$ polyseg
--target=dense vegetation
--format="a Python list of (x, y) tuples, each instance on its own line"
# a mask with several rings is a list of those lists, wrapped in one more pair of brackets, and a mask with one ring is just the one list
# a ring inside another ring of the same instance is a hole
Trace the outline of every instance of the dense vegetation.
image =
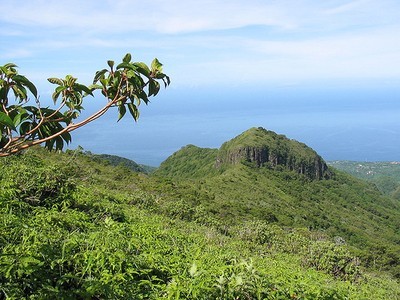
[(380, 191), (397, 199), (400, 200), (400, 162), (366, 162), (344, 161), (332, 161), (328, 163), (336, 168), (341, 170), (354, 176), (358, 178), (364, 179), (375, 184)]
[[(186, 198), (191, 207), (199, 207), (208, 217), (213, 216), (213, 223), (223, 227), (229, 224), (235, 224), (237, 220), (255, 219), (291, 228), (305, 227), (314, 230), (321, 231), (330, 236), (343, 239), (350, 245), (357, 248), (357, 255), (363, 258), (364, 264), (390, 270), (395, 276), (400, 277), (400, 202), (395, 199), (383, 196), (375, 186), (333, 169), (329, 170), (331, 179), (312, 180), (306, 176), (279, 166), (256, 167), (252, 162), (243, 161), (239, 164), (226, 164), (221, 168), (216, 168), (214, 158), (218, 158), (231, 141), (235, 144), (245, 136), (246, 140), (252, 139), (258, 130), (251, 129), (224, 145), (219, 149), (202, 149), (192, 146), (184, 147), (165, 161), (155, 173), (161, 177), (173, 178), (175, 181), (179, 180), (180, 185), (186, 185), (181, 192), (187, 194)], [(312, 161), (314, 153), (309, 151), (300, 153), (303, 160)], [(293, 152), (297, 153), (299, 146), (290, 140), (284, 147), (290, 152), (292, 145), (296, 147)], [(190, 172), (186, 171), (187, 166), (192, 166), (196, 170), (210, 170), (209, 172), (197, 171)]]
[(106, 162), (113, 166), (122, 166), (136, 172), (146, 173), (148, 174), (152, 172), (157, 168), (153, 167), (136, 163), (136, 162), (126, 158), (115, 155), (105, 154), (94, 154), (89, 151), (85, 151), (85, 154), (89, 156), (94, 160), (103, 161), (103, 163)]
[(224, 143), (219, 149), (216, 164), (217, 167), (227, 164), (234, 164), (244, 161), (260, 167), (268, 167), (274, 169), (282, 169), (282, 168), (302, 174), (311, 179), (329, 178), (330, 176), (326, 163), (322, 159), (315, 151), (306, 145), (297, 141), (288, 139), (283, 135), (279, 135), (274, 132), (265, 129), (261, 127), (253, 127), (229, 141)]
[[(398, 274), (399, 216), (399, 203), (382, 195), (367, 184), (337, 171), (330, 180), (312, 180), (293, 171), (259, 168), (245, 162), (216, 169), (212, 162), (218, 153), (218, 149), (202, 149), (192, 145), (182, 149), (186, 154), (176, 153), (152, 176), (133, 171), (122, 165), (115, 167), (108, 162), (78, 150), (65, 153), (51, 153), (39, 148), (28, 150), (25, 154), (1, 159), (0, 194), (0, 298), (13, 299), (395, 299), (400, 297), (400, 285), (394, 277)], [(185, 158), (191, 167), (185, 170)]]

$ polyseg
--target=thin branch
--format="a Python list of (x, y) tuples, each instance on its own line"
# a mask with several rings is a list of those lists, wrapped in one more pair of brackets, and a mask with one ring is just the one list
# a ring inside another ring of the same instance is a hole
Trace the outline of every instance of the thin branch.
[[(68, 118), (68, 110), (64, 116), (57, 116), (67, 104), (68, 97), (65, 90), (62, 94), (62, 101), (57, 109), (53, 111), (46, 117), (42, 108), (41, 110), (39, 99), (35, 98), (38, 111), (28, 115), (32, 123), (37, 121), (37, 125), (30, 124), (35, 127), (29, 129), (29, 131), (19, 136), (13, 138), (11, 129), (7, 127), (7, 134), (9, 139), (4, 147), (0, 148), (0, 157), (8, 156), (19, 152), (32, 146), (47, 142), (63, 135), (63, 134), (71, 132), (101, 117), (112, 107), (119, 105), (125, 105), (128, 99), (134, 94), (135, 98), (139, 101), (137, 105), (140, 105), (140, 93), (145, 92), (144, 88), (155, 78), (151, 72), (147, 82), (141, 79), (143, 83), (141, 87), (135, 88), (136, 84), (130, 85), (129, 81), (126, 75), (126, 70), (123, 70), (117, 86), (108, 84), (103, 87), (102, 91), (107, 100), (106, 105), (92, 115), (81, 121), (75, 124), (71, 121), (76, 118), (72, 115)], [(43, 138), (40, 138), (41, 129), (45, 123), (50, 123), (55, 124), (62, 129), (55, 133)], [(7, 107), (8, 99), (4, 98), (1, 103), (4, 112), (8, 114)], [(115, 89), (116, 93), (113, 99), (109, 98), (109, 88)], [(61, 125), (62, 121), (66, 124), (63, 129)], [(142, 78), (142, 74), (135, 74), (138, 76)], [(113, 72), (111, 69), (111, 77), (113, 77)], [(70, 112), (75, 112), (71, 108)], [(68, 141), (63, 138), (63, 140)]]
[[(2, 149), (6, 149), (9, 145), (10, 142), (15, 143), (20, 140), (24, 140), (20, 142), (24, 143), (26, 141), (26, 137), (31, 136), (38, 130), (39, 130), (42, 125), (47, 122), (50, 122), (49, 119), (59, 112), (60, 112), (63, 107), (64, 107), (66, 103), (65, 99), (61, 102), (60, 106), (50, 115), (46, 117), (44, 117), (40, 108), (40, 103), (37, 98), (36, 100), (35, 98), (38, 108), (38, 109), (40, 116), (40, 120), (37, 125), (26, 133), (10, 140)], [(58, 119), (52, 120), (50, 121), (54, 122), (61, 121), (64, 119), (59, 118)]]
[[(6, 152), (0, 152), (0, 157), (4, 157), (21, 151), (32, 146), (43, 143), (61, 135), (67, 132), (71, 132), (97, 119), (106, 113), (111, 106), (115, 103), (124, 99), (123, 95), (123, 97), (115, 98), (101, 109), (81, 122), (75, 124), (71, 123), (62, 130), (48, 137), (27, 143), (27, 140), (21, 141), (16, 145), (9, 145), (8, 148), (13, 148)], [(7, 150), (7, 147), (2, 147), (1, 151)], [(18, 142), (19, 139), (14, 139), (13, 143), (14, 142)], [(19, 145), (23, 143), (20, 147)]]

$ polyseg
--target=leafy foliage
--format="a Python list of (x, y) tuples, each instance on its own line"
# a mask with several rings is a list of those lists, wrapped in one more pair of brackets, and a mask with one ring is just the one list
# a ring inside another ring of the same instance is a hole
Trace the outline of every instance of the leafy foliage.
[[(37, 144), (43, 144), (48, 149), (60, 150), (71, 141), (70, 132), (100, 117), (112, 107), (117, 107), (119, 112), (118, 120), (122, 119), (128, 110), (135, 121), (140, 117), (138, 108), (141, 102), (148, 103), (151, 96), (156, 96), (160, 89), (160, 81), (164, 83), (165, 87), (171, 83), (169, 77), (162, 72), (162, 65), (157, 59), (153, 60), (150, 67), (141, 62), (131, 62), (131, 54), (126, 54), (119, 65), (115, 65), (114, 61), (108, 60), (108, 68), (96, 72), (92, 85), (87, 86), (79, 83), (75, 77), (68, 75), (64, 78), (49, 78), (48, 81), (56, 86), (52, 98), (57, 108), (41, 107), (37, 90), (34, 84), (28, 78), (18, 73), (16, 64), (10, 63), (0, 66), (0, 156), (7, 156)], [(93, 96), (96, 90), (100, 91), (107, 101), (100, 110), (83, 120), (78, 119), (83, 108), (83, 101), (86, 96)], [(29, 101), (29, 95), (33, 96), (37, 106), (26, 105)]]
[[(39, 148), (31, 148), (26, 154), (0, 159), (1, 169), (6, 171), (0, 175), (0, 288), (0, 297), (9, 299), (249, 299), (397, 299), (400, 294), (398, 282), (384, 275), (373, 275), (360, 265), (354, 250), (341, 240), (315, 230), (283, 227), (260, 220), (236, 218), (236, 222), (217, 218), (202, 205), (192, 206), (205, 197), (203, 193), (190, 197), (196, 186), (193, 182), (180, 183), (131, 171), (124, 167), (116, 167), (102, 163), (80, 151), (69, 151), (65, 154), (49, 153)], [(40, 183), (35, 189), (28, 188), (34, 179), (41, 175)], [(20, 187), (24, 180), (28, 180), (24, 187)], [(19, 177), (24, 179), (15, 184)]]

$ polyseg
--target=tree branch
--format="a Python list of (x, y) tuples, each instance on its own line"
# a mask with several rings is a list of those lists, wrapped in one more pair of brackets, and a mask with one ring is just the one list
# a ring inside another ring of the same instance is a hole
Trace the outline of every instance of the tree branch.
[[(26, 78), (18, 74), (11, 64), (5, 65), (0, 71), (2, 94), (0, 96), (0, 111), (9, 116), (11, 111), (8, 102), (8, 97), (11, 82), (16, 85), (14, 92), (23, 91), (16, 96), (27, 100), (26, 87), (35, 97), (37, 110), (30, 108), (11, 112), (12, 120), (7, 119), (1, 124), (3, 146), (0, 139), (0, 157), (11, 155), (38, 144), (45, 143), (45, 148), (52, 149), (56, 138), (56, 149), (62, 149), (64, 142), (69, 143), (71, 136), (63, 134), (69, 133), (103, 116), (110, 108), (115, 106), (119, 107), (120, 119), (125, 113), (127, 105), (135, 121), (137, 116), (132, 110), (132, 104), (136, 112), (141, 100), (148, 104), (148, 97), (156, 95), (160, 85), (149, 85), (151, 80), (158, 80), (153, 78), (154, 74), (163, 75), (159, 78), (166, 77), (169, 86), (169, 77), (162, 73), (161, 64), (155, 59), (152, 64), (150, 74), (148, 67), (138, 68), (136, 63), (131, 62), (131, 54), (126, 54), (122, 61), (114, 71), (114, 61), (109, 70), (105, 69), (96, 72), (93, 84), (89, 87), (76, 82), (77, 78), (67, 75), (65, 79), (51, 78), (47, 79), (50, 83), (58, 85), (53, 95), (57, 99), (62, 91), (62, 100), (58, 108), (54, 110), (41, 109), (36, 87)], [(72, 120), (77, 118), (82, 108), (82, 101), (85, 96), (92, 95), (94, 90), (101, 90), (107, 101), (105, 106), (87, 118), (74, 124)], [(13, 133), (17, 127), (21, 134), (13, 138)], [(14, 75), (18, 75), (18, 79), (13, 80)], [(69, 109), (62, 113), (66, 105)], [(146, 83), (144, 77), (148, 77), (148, 81)], [(11, 72), (4, 71), (7, 67)], [(126, 103), (130, 98), (132, 103)], [(60, 124), (65, 122), (65, 127)], [(147, 86), (148, 92), (144, 90)]]

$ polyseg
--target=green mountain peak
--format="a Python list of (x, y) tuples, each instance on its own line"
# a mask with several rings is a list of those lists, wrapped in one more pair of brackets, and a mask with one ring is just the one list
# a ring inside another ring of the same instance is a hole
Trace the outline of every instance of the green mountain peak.
[(253, 164), (258, 167), (268, 167), (277, 170), (282, 168), (302, 174), (306, 175), (309, 179), (325, 179), (330, 177), (331, 175), (325, 162), (315, 151), (306, 145), (297, 141), (289, 139), (287, 137), (265, 129), (261, 127), (255, 128), (255, 127), (246, 131), (229, 141), (224, 143), (220, 148), (217, 159), (217, 167), (226, 164), (235, 164), (243, 162)]
[(314, 180), (327, 179), (331, 177), (331, 173), (323, 159), (312, 149), (304, 144), (260, 127), (253, 127), (232, 139), (226, 142), (218, 149), (201, 148), (191, 145), (182, 148), (171, 156), (161, 164), (158, 173), (167, 176), (177, 176), (187, 178), (201, 177), (219, 173), (222, 171), (235, 165), (242, 164), (253, 167), (271, 169), (277, 171), (283, 170), (292, 171), (304, 175), (308, 178)]

